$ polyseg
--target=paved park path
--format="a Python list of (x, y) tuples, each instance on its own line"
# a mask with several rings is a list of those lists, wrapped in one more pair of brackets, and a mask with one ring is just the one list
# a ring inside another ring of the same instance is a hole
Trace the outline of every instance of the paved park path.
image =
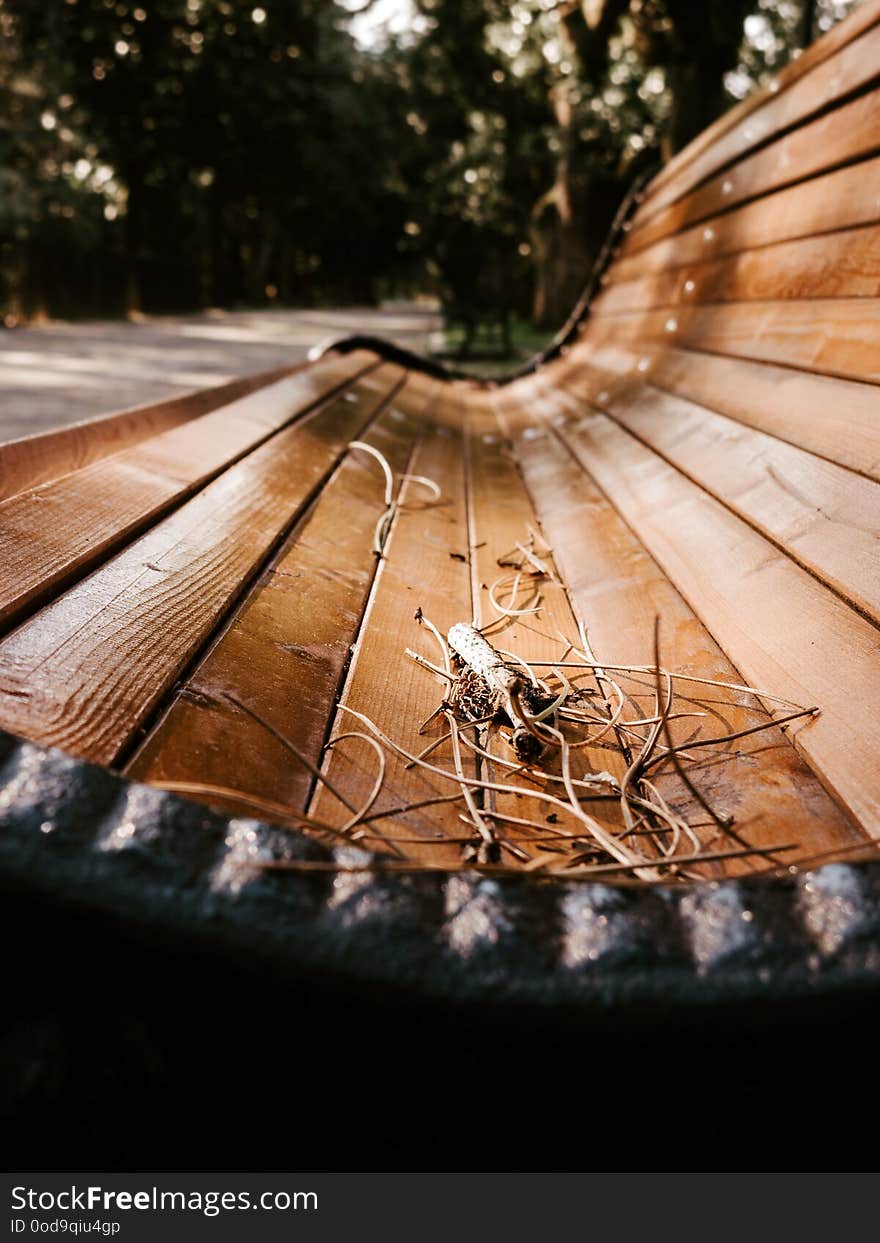
[(133, 322), (52, 323), (0, 331), (0, 442), (224, 381), (239, 375), (271, 369), (304, 359), (310, 347), (330, 336), (361, 332), (383, 336), (422, 353), (426, 349), (429, 335), (440, 330), (440, 319), (432, 309), (408, 304), (379, 309), (229, 312), (210, 312), (193, 316), (147, 318)]

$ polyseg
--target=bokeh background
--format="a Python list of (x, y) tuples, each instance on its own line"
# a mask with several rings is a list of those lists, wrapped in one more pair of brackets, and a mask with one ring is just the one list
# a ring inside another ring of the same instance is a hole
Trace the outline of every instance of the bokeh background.
[(191, 312), (208, 308), (333, 307), (431, 296), (446, 312), (448, 343), (461, 345), (467, 324), (481, 333), (512, 329), (516, 348), (559, 326), (583, 285), (618, 201), (638, 171), (664, 159), (856, 6), (849, 0), (254, 0), (0, 0), (0, 319), (8, 327), (41, 320)]

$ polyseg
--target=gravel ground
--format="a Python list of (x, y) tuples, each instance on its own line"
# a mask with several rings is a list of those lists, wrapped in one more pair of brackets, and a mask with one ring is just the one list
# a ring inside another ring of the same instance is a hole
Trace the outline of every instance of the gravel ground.
[(330, 336), (360, 332), (383, 336), (419, 352), (425, 352), (429, 336), (440, 329), (440, 317), (430, 308), (406, 304), (377, 309), (229, 312), (214, 311), (192, 316), (143, 318), (133, 321), (54, 323), (0, 331), (0, 441), (40, 432), (91, 417), (302, 360), (311, 346)]

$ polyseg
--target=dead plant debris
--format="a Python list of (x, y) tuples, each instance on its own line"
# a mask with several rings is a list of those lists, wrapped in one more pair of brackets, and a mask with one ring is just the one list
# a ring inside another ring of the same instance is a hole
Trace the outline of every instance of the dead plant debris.
[[(232, 694), (223, 695), (227, 705), (259, 722), (345, 811), (341, 825), (300, 813), (247, 792), (181, 782), (166, 787), (224, 800), (335, 843), (358, 844), (380, 852), (361, 866), (295, 861), (265, 865), (286, 870), (431, 871), (448, 868), (450, 850), (456, 850), (461, 864), (494, 874), (527, 873), (547, 877), (685, 883), (734, 870), (786, 871), (785, 856), (797, 843), (756, 844), (728, 807), (714, 805), (711, 762), (737, 756), (733, 744), (748, 736), (808, 720), (818, 713), (753, 687), (669, 669), (661, 661), (661, 619), (655, 619), (653, 662), (637, 666), (597, 659), (582, 622), (576, 635), (543, 635), (559, 645), (555, 659), (532, 660), (502, 645), (500, 637), (534, 627), (543, 610), (543, 592), (562, 587), (548, 544), (532, 530), (497, 562), (502, 574), (485, 589), (495, 617), (486, 624), (461, 620), (443, 634), (419, 606), (413, 620), (433, 640), (433, 653), (407, 648), (404, 654), (439, 685), (438, 703), (426, 720), (388, 730), (347, 703), (339, 703), (339, 720), (354, 725), (331, 736), (322, 767), (316, 766), (273, 724)], [(372, 786), (357, 806), (327, 774), (330, 753), (344, 755), (351, 744), (369, 748), (377, 764)], [(385, 510), (376, 528), (375, 552), (382, 557), (399, 504), (391, 468), (380, 452), (364, 442), (351, 443), (380, 462), (385, 479)], [(396, 798), (392, 771), (424, 774), (425, 796)], [(732, 707), (756, 716), (746, 728), (717, 728)], [(427, 829), (417, 813), (443, 806), (444, 819)], [(401, 477), (426, 488), (435, 502), (441, 494), (433, 481), (417, 476)], [(434, 848), (443, 852), (442, 862), (424, 861)]]

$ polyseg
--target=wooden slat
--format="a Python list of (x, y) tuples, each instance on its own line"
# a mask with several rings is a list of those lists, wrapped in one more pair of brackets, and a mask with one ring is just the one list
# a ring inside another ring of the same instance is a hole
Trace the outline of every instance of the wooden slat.
[[(313, 777), (260, 723), (222, 698), (229, 693), (274, 725), (314, 766), (319, 764), (334, 703), (378, 563), (373, 551), (376, 522), (383, 512), (384, 479), (379, 464), (358, 452), (349, 454), (211, 652), (180, 687), (167, 711), (126, 770), (131, 777), (149, 782), (193, 782), (229, 788), (302, 811), (308, 800)], [(406, 389), (394, 396), (393, 406), (361, 437), (383, 454), (397, 477), (406, 471), (428, 391), (419, 399), (408, 401)], [(213, 805), (240, 813), (242, 803), (214, 798)]]
[(391, 388), (394, 370), (389, 368), (384, 394), (363, 384), (350, 402), (345, 393), (307, 418), (277, 433), (164, 520), (0, 642), (0, 725), (12, 731), (102, 764), (113, 764), (181, 672), (196, 655), (337, 464), (350, 439), (357, 436)]
[(779, 550), (603, 414), (596, 413), (559, 433), (586, 470), (593, 476), (744, 677), (767, 692), (822, 709), (817, 719), (791, 732), (796, 746), (828, 789), (870, 836), (880, 836), (880, 719), (875, 708), (880, 699), (880, 638), (879, 631)]
[[(476, 574), (479, 624), (484, 626), (500, 617), (489, 601), (488, 585), (510, 571), (499, 566), (499, 561), (516, 553), (516, 543), (527, 543), (530, 529), (541, 532), (540, 520), (493, 411), (480, 412), (473, 400), (469, 404), (469, 493), (472, 522), (473, 555)], [(510, 620), (492, 632), (492, 642), (528, 661), (560, 661), (566, 649), (560, 635), (578, 644), (577, 621), (564, 586), (547, 580), (540, 583), (540, 615)], [(557, 829), (574, 834), (585, 832), (582, 823), (556, 808), (550, 808), (529, 797), (496, 794), (490, 801), (497, 812), (540, 822), (552, 809)], [(575, 773), (608, 771), (620, 781), (628, 766), (614, 733), (597, 745), (580, 748), (575, 758)], [(620, 833), (623, 824), (618, 801), (596, 801), (587, 805), (589, 812), (610, 832)], [(492, 753), (509, 762), (515, 757), (503, 740), (490, 740)], [(549, 749), (542, 758), (541, 767), (554, 774), (561, 772)], [(512, 830), (518, 846), (532, 856), (539, 853), (529, 844), (528, 837)], [(549, 791), (558, 798), (566, 799), (563, 787), (547, 783)], [(499, 764), (492, 774), (494, 780), (505, 781), (506, 771)], [(503, 823), (496, 826), (502, 835), (512, 831)], [(596, 692), (595, 680), (589, 677), (587, 684)], [(510, 863), (512, 859), (505, 854), (502, 861)]]
[(801, 55), (787, 64), (769, 83), (734, 106), (693, 140), (688, 146), (671, 158), (653, 180), (645, 196), (650, 197), (686, 173), (694, 161), (731, 131), (765, 106), (768, 100), (780, 96), (807, 74), (874, 25), (880, 20), (880, 2), (874, 1), (858, 5), (855, 11), (803, 51)]
[(637, 351), (644, 342), (786, 365), (822, 374), (877, 383), (880, 379), (880, 299), (825, 300), (737, 303), (702, 306), (678, 306), (671, 315), (668, 309), (591, 320), (587, 330), (590, 347), (627, 342)]
[(71, 474), (13, 497), (0, 506), (0, 556), (5, 568), (0, 594), (0, 621), (8, 625), (41, 599), (45, 600), (218, 473), (229, 463), (252, 449), (314, 403), (357, 375), (372, 360), (369, 354), (342, 359), (334, 357), (211, 412)]
[[(418, 607), (445, 633), (454, 623), (470, 620), (472, 613), (471, 574), (468, 562), (469, 538), (458, 389), (452, 388), (431, 415), (438, 422), (429, 424), (413, 458), (412, 472), (433, 478), (443, 493), (442, 505), (401, 512), (379, 572), (353, 656), (341, 703), (367, 715), (396, 742), (417, 753), (432, 739), (418, 734), (419, 725), (438, 707), (446, 688), (439, 679), (404, 656), (407, 646), (424, 653), (433, 662), (440, 657), (434, 642), (413, 618)], [(391, 838), (425, 839), (425, 846), (407, 844), (407, 855), (432, 863), (453, 866), (461, 860), (459, 845), (428, 845), (468, 833), (445, 803), (409, 812), (404, 819), (388, 817), (374, 827)], [(363, 741), (349, 738), (328, 754), (325, 767), (328, 777), (355, 807), (362, 807), (372, 788), (377, 772), (377, 757)], [(408, 805), (417, 800), (456, 793), (454, 783), (405, 767), (401, 760), (389, 755), (386, 779), (375, 810)], [(351, 813), (321, 786), (309, 806), (310, 815), (330, 824), (342, 824)], [(354, 718), (340, 711), (333, 726), (333, 735), (363, 728)], [(444, 766), (452, 765), (447, 743), (433, 757)], [(425, 494), (417, 487), (404, 494), (415, 503)], [(474, 765), (465, 757), (466, 771), (474, 773)], [(378, 840), (366, 839), (367, 845), (380, 846)]]
[(876, 298), (880, 292), (880, 227), (872, 225), (836, 233), (785, 242), (700, 264), (677, 267), (664, 272), (607, 286), (590, 309), (596, 316), (667, 306), (760, 300), (828, 298)]
[(0, 445), (0, 501), (27, 489), (89, 465), (94, 462), (236, 400), (303, 369), (305, 363), (245, 377), (214, 387), (180, 395), (162, 401), (84, 421), (50, 432), (19, 438)]
[[(880, 64), (880, 29), (875, 26), (792, 83), (786, 91), (767, 97), (761, 107), (753, 110), (743, 122), (723, 135), (691, 160), (686, 170), (654, 191), (644, 206), (645, 219), (676, 200), (721, 169), (741, 159), (756, 146), (797, 125), (836, 103), (843, 97), (864, 87), (876, 78)], [(874, 21), (880, 20), (880, 14), (874, 13)]]
[(659, 241), (653, 245), (617, 260), (607, 272), (606, 284), (627, 281), (672, 269), (705, 262), (759, 247), (873, 223), (880, 219), (880, 159), (870, 159), (855, 165), (845, 167), (800, 185), (780, 190)]
[[(543, 382), (524, 384), (521, 399), (501, 401), (515, 438), (515, 452), (574, 607), (586, 627), (598, 659), (621, 664), (653, 664), (653, 618), (661, 617), (661, 656), (668, 667), (694, 676), (741, 683), (742, 677), (664, 573), (557, 435), (547, 431), (537, 436), (533, 424), (542, 416), (556, 423), (559, 414), (556, 395), (542, 395)], [(694, 779), (716, 810), (734, 815), (738, 831), (752, 844), (767, 846), (798, 842), (794, 857), (856, 842), (861, 836), (844, 818), (779, 730), (768, 730), (723, 748), (724, 762), (694, 770)], [(679, 705), (689, 711), (708, 711), (718, 734), (750, 727), (762, 719), (753, 698), (679, 683)], [(667, 777), (660, 790), (674, 805), (689, 806), (673, 777)], [(734, 874), (754, 866), (753, 861), (719, 866), (705, 871)]]
[[(580, 377), (575, 398), (564, 405), (574, 419), (590, 411), (589, 400), (778, 545), (855, 606), (880, 623), (880, 485), (775, 438), (753, 430), (697, 404), (658, 390), (640, 380), (620, 380), (601, 371), (589, 369)], [(563, 397), (554, 389), (558, 403)], [(595, 400), (600, 391), (604, 401)]]
[(621, 253), (632, 254), (669, 235), (743, 202), (875, 153), (880, 149), (880, 93), (874, 91), (855, 100), (768, 145), (732, 168), (718, 174), (685, 198), (662, 209), (644, 224), (629, 231)]
[[(589, 353), (590, 362), (619, 376), (635, 375), (663, 390), (674, 393), (875, 479), (880, 478), (880, 421), (877, 417), (878, 399), (876, 386), (829, 378), (768, 364), (664, 348), (641, 342), (636, 349), (605, 346)], [(632, 366), (637, 351), (638, 362)]]

